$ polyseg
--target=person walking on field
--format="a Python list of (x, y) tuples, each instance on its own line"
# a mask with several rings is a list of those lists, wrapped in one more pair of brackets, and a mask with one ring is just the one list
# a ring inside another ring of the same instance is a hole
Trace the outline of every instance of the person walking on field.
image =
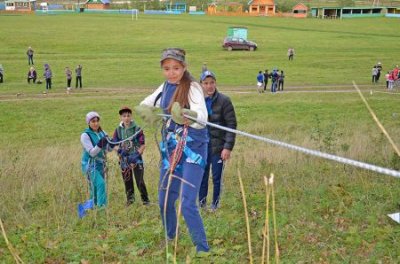
[[(199, 194), (199, 201), (200, 207), (205, 208), (207, 205), (207, 199), (209, 180), (210, 169), (212, 170), (213, 190), (213, 196), (210, 208), (211, 211), (215, 211), (219, 207), (223, 181), (223, 173), (226, 161), (230, 158), (232, 150), (235, 144), (235, 134), (211, 127), (208, 127), (208, 132), (210, 140), (208, 146), (208, 153), (207, 162), (203, 176)], [(208, 121), (215, 124), (227, 127), (235, 130), (237, 126), (235, 111), (230, 98), (218, 91), (216, 87), (216, 78), (214, 73), (210, 71), (205, 71), (200, 80), (205, 96), (205, 100), (208, 113)]]
[(161, 69), (166, 81), (140, 103), (136, 110), (145, 120), (151, 120), (152, 106), (161, 108), (165, 114), (171, 114), (171, 118), (166, 118), (162, 130), (162, 141), (160, 148), (163, 160), (160, 170), (159, 193), (159, 203), (161, 216), (167, 239), (171, 240), (175, 238), (177, 223), (176, 201), (180, 198), (182, 214), (184, 218), (196, 250), (198, 256), (206, 255), (210, 249), (208, 244), (204, 227), (197, 203), (197, 199), (207, 157), (208, 133), (206, 127), (187, 119), (184, 115), (193, 117), (202, 122), (206, 122), (208, 116), (202, 88), (194, 79), (188, 71), (185, 56), (186, 52), (179, 48), (170, 48), (163, 50), (160, 61)]
[(116, 142), (123, 140), (130, 139), (119, 144), (118, 152), (119, 160), (127, 198), (127, 206), (131, 205), (135, 200), (134, 191), (134, 184), (133, 175), (135, 178), (136, 184), (141, 196), (142, 201), (144, 205), (149, 205), (150, 203), (144, 179), (144, 170), (142, 154), (143, 154), (145, 147), (145, 137), (143, 132), (132, 119), (132, 110), (128, 107), (124, 106), (119, 110), (120, 120), (120, 125), (115, 130), (113, 137), (113, 141)]
[(33, 47), (28, 47), (28, 49), (26, 53), (28, 57), (28, 65), (32, 65), (30, 64), (34, 65), (33, 59), (34, 51), (32, 48)]
[(100, 115), (96, 112), (89, 112), (86, 116), (86, 122), (88, 126), (83, 132), (80, 139), (83, 148), (83, 152), (81, 160), (82, 172), (88, 181), (90, 188), (90, 199), (92, 199), (95, 206), (101, 208), (107, 206), (106, 181), (105, 175), (106, 171), (106, 151), (112, 150), (110, 149), (107, 139), (107, 134), (102, 129), (100, 125)]
[(28, 71), (27, 78), (27, 82), (30, 84), (31, 79), (33, 82), (34, 83), (36, 83), (37, 75), (37, 73), (35, 69), (33, 68), (35, 67), (30, 67), (30, 70)]
[(75, 88), (78, 88), (78, 82), (79, 84), (80, 90), (82, 87), (82, 66), (80, 65), (78, 65), (75, 70), (75, 74), (76, 78)]

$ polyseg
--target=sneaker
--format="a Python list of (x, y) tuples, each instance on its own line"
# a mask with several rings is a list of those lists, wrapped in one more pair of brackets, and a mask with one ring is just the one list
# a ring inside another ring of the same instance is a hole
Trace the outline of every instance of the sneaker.
[(202, 251), (198, 251), (197, 253), (196, 251), (195, 258), (207, 258), (211, 256), (212, 256), (212, 254), (209, 250), (208, 252)]
[(215, 213), (215, 210), (216, 212), (219, 206), (214, 204), (212, 204), (211, 204), (209, 209), (208, 207), (208, 212), (213, 213)]

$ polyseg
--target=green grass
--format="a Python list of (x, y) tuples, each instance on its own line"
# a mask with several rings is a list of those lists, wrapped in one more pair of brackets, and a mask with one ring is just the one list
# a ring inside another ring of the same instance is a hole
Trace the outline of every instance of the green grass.
[[(397, 63), (395, 59), (400, 53), (397, 44), (396, 28), (398, 20), (386, 18), (335, 20), (245, 17), (241, 18), (227, 17), (191, 16), (187, 15), (175, 16), (151, 16), (143, 15), (136, 21), (132, 21), (130, 16), (76, 14), (72, 15), (26, 16), (0, 16), (0, 22), (2, 26), (0, 63), (5, 67), (7, 84), (1, 89), (29, 93), (33, 88), (27, 89), (25, 76), (28, 71), (28, 67), (25, 52), (29, 45), (36, 50), (35, 58), (37, 70), (42, 76), (44, 63), (49, 63), (53, 70), (55, 87), (64, 88), (65, 84), (64, 68), (68, 66), (73, 67), (80, 63), (83, 64), (84, 83), (85, 87), (113, 87), (152, 86), (161, 81), (158, 60), (162, 49), (166, 47), (178, 46), (186, 49), (189, 68), (197, 79), (199, 75), (202, 63), (206, 61), (211, 69), (215, 71), (220, 83), (226, 85), (254, 85), (256, 72), (276, 66), (286, 71), (288, 85), (321, 84), (345, 84), (355, 80), (359, 83), (369, 83), (372, 66), (378, 61), (382, 61), (385, 71)], [(233, 25), (248, 26), (249, 38), (259, 44), (259, 50), (255, 52), (227, 52), (222, 50), (221, 45), (228, 27)], [(293, 63), (287, 62), (286, 53), (289, 46), (294, 47), (297, 54)]]
[[(135, 22), (124, 16), (75, 15), (71, 16), (0, 16), (2, 28), (0, 62), (6, 69), (6, 82), (0, 85), (0, 215), (11, 243), (25, 263), (80, 263), (83, 259), (95, 263), (165, 263), (165, 250), (163, 246), (163, 232), (157, 204), (158, 154), (153, 136), (155, 129), (137, 120), (144, 128), (147, 141), (145, 179), (153, 206), (144, 207), (137, 203), (126, 209), (124, 189), (115, 154), (109, 155), (109, 206), (107, 211), (92, 212), (82, 220), (77, 218), (76, 205), (86, 199), (86, 183), (80, 171), (81, 148), (78, 137), (85, 127), (84, 116), (90, 109), (101, 113), (102, 127), (110, 134), (118, 123), (118, 108), (122, 105), (134, 106), (162, 81), (158, 63), (160, 49), (169, 46), (181, 46), (187, 49), (190, 69), (197, 76), (204, 60), (217, 74), (221, 90), (230, 96), (235, 106), (240, 130), (278, 140), (390, 168), (400, 169), (399, 159), (373, 120), (356, 92), (322, 93), (311, 87), (332, 84), (317, 90), (335, 90), (335, 84), (350, 85), (353, 79), (362, 84), (365, 97), (395, 142), (400, 145), (399, 93), (385, 94), (381, 85), (370, 87), (370, 68), (378, 60), (382, 61), (385, 69), (394, 63), (398, 52), (394, 30), (397, 20), (381, 19), (367, 19), (334, 21), (257, 18), (203, 17), (176, 16), (168, 17), (142, 16)], [(278, 235), (282, 263), (399, 263), (398, 226), (385, 215), (398, 210), (400, 184), (398, 179), (305, 155), (238, 136), (236, 146), (226, 171), (222, 206), (215, 214), (202, 212), (209, 242), (218, 254), (211, 259), (216, 263), (248, 263), (246, 228), (237, 171), (242, 174), (250, 218), (253, 257), (257, 263), (261, 261), (262, 237), (265, 209), (264, 176), (274, 173), (276, 177), (276, 199)], [(46, 96), (40, 94), (39, 86), (27, 86), (24, 76), (27, 70), (25, 50), (30, 44), (37, 52), (35, 59), (38, 66), (49, 61), (55, 73), (55, 90)], [(274, 95), (255, 93), (254, 82), (257, 70), (281, 65), (287, 73), (288, 92)], [(228, 25), (248, 25), (250, 38), (258, 42), (260, 50), (253, 52), (223, 52), (219, 46)], [(84, 81), (88, 88), (68, 95), (64, 93), (63, 67), (84, 64)], [(183, 221), (177, 256), (178, 262), (208, 263), (212, 260), (192, 259), (193, 246)], [(0, 263), (12, 263), (13, 259), (4, 240), (0, 238)], [(298, 55), (292, 65), (286, 62), (286, 47), (293, 44)], [(305, 85), (309, 92), (293, 87)], [(27, 25), (33, 25), (34, 32), (29, 31)], [(15, 98), (16, 91), (25, 94)]]

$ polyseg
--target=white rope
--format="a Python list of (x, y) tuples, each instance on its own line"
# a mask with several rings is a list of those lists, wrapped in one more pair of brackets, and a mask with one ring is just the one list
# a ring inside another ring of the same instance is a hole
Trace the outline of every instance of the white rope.
[(131, 136), (125, 139), (119, 141), (115, 141), (115, 142), (107, 136), (106, 138), (108, 143), (115, 145), (117, 145), (123, 143), (123, 142), (131, 140), (139, 134), (142, 130), (143, 129), (140, 129)]
[[(251, 138), (268, 143), (297, 151), (314, 156), (320, 157), (326, 159), (335, 161), (341, 163), (350, 165), (368, 170), (395, 177), (400, 179), (400, 172), (395, 170), (390, 169), (374, 165), (358, 161), (318, 151), (309, 149), (291, 144), (275, 140), (270, 139), (252, 134), (211, 123), (206, 121), (202, 121), (188, 115), (183, 116), (202, 125), (206, 126), (206, 125), (226, 131)], [(170, 117), (170, 115), (166, 115), (160, 114), (163, 116)]]

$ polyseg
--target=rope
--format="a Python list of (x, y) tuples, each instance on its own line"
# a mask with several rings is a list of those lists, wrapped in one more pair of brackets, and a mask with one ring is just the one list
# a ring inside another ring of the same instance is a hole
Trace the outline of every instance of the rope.
[[(315, 156), (345, 164), (361, 168), (383, 174), (395, 177), (400, 179), (400, 172), (395, 170), (390, 169), (362, 162), (346, 158), (330, 154), (314, 150), (309, 149), (291, 144), (259, 136), (238, 130), (222, 126), (205, 121), (202, 121), (188, 115), (183, 115), (187, 118), (200, 124), (204, 126), (208, 125), (208, 126), (220, 129), (229, 132), (251, 138), (271, 144), (304, 153), (313, 156)], [(161, 114), (161, 116), (171, 116), (167, 115)]]
[(123, 143), (123, 142), (131, 140), (139, 134), (142, 130), (143, 129), (140, 129), (137, 131), (131, 136), (125, 139), (119, 141), (115, 141), (115, 142), (107, 136), (106, 135), (107, 142), (111, 144), (116, 145)]

